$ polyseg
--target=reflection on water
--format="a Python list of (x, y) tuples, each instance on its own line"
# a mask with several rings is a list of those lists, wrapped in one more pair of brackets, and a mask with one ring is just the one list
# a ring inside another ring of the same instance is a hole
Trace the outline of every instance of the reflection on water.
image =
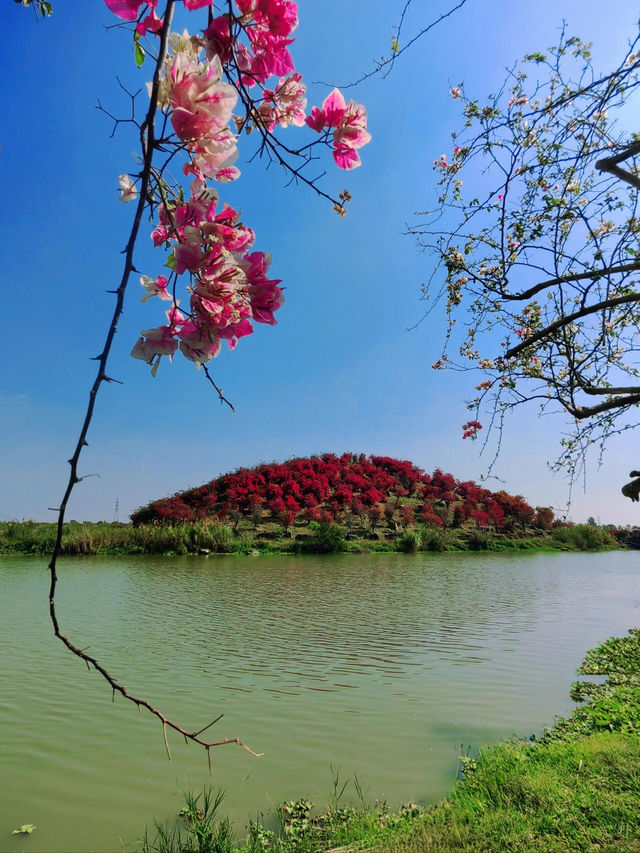
[[(80, 646), (87, 644), (135, 694), (143, 694), (194, 731), (222, 711), (225, 716), (216, 726), (220, 738), (238, 736), (266, 755), (258, 761), (232, 746), (217, 750), (214, 782), (228, 790), (226, 804), (240, 824), (284, 800), (305, 794), (321, 802), (330, 789), (330, 764), (365, 781), (372, 798), (434, 800), (451, 786), (459, 745), (488, 743), (512, 734), (526, 736), (571, 707), (566, 691), (584, 651), (599, 640), (638, 624), (640, 591), (637, 553), (595, 555), (358, 555), (337, 557), (201, 558), (98, 558), (62, 561), (59, 603), (63, 626)], [(54, 642), (47, 620), (47, 578), (44, 560), (5, 557), (1, 560), (3, 688), (0, 698), (0, 764), (5, 782), (0, 808), (0, 849), (21, 850), (25, 842), (7, 835), (13, 827), (28, 822), (39, 825), (29, 849), (64, 850), (112, 850), (137, 837), (146, 821), (174, 813), (179, 789), (209, 783), (205, 757), (194, 747), (172, 742), (173, 762), (166, 762), (159, 726), (120, 700), (111, 705), (109, 689)]]

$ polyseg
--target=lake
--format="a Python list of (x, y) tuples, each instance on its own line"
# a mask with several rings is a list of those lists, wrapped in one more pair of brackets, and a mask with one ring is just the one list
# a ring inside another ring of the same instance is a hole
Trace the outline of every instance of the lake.
[[(212, 784), (226, 789), (225, 808), (242, 834), (249, 819), (264, 813), (267, 824), (280, 801), (307, 796), (320, 806), (326, 803), (336, 772), (342, 781), (357, 775), (368, 799), (387, 799), (393, 807), (410, 798), (425, 804), (444, 796), (454, 783), (458, 753), (513, 736), (528, 737), (574, 707), (567, 693), (585, 651), (598, 642), (640, 624), (640, 555), (637, 551), (593, 554), (369, 554), (336, 556), (67, 558), (60, 561), (58, 604), (61, 627), (79, 646), (87, 646), (135, 694), (145, 697), (187, 728), (196, 731), (220, 713), (225, 714), (212, 731), (220, 738), (237, 736), (265, 757), (256, 759), (233, 744), (213, 750), (213, 776), (209, 775), (205, 751), (169, 733), (173, 761), (167, 761), (160, 722), (119, 697), (112, 703), (110, 687), (54, 639), (48, 619), (48, 575), (44, 558), (0, 557), (0, 638), (2, 657), (0, 704), (0, 851), (113, 851), (132, 848), (147, 824), (176, 814), (182, 790)], [(11, 830), (27, 822), (38, 826), (31, 837), (10, 836)], [(346, 791), (347, 802), (355, 797), (352, 781)]]

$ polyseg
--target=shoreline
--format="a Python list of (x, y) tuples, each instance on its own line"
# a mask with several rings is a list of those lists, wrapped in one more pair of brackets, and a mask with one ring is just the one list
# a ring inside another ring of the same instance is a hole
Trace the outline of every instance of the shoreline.
[[(569, 690), (572, 700), (583, 703), (566, 718), (559, 718), (537, 738), (513, 739), (481, 751), (476, 757), (459, 756), (457, 782), (447, 798), (426, 808), (412, 801), (391, 812), (384, 804), (370, 807), (360, 793), (360, 804), (343, 804), (338, 797), (329, 797), (325, 813), (315, 816), (313, 803), (304, 798), (282, 804), (278, 810), (279, 834), (267, 829), (260, 823), (251, 824), (245, 841), (234, 840), (231, 824), (217, 814), (222, 798), (209, 789), (198, 795), (186, 793), (186, 804), (174, 826), (157, 826), (154, 840), (146, 829), (141, 853), (155, 851), (160, 832), (167, 842), (161, 849), (167, 853), (199, 850), (204, 853), (324, 853), (502, 853), (505, 849), (517, 853), (563, 853), (570, 850), (606, 853), (636, 853), (640, 848), (640, 668), (640, 629), (634, 628), (624, 637), (611, 638), (587, 652), (577, 673), (608, 677), (602, 682), (576, 681)], [(225, 848), (215, 845), (221, 833), (225, 836)], [(200, 846), (204, 837), (211, 843)]]
[[(233, 555), (240, 556), (322, 554), (335, 555), (342, 554), (444, 552), (544, 553), (615, 550), (627, 548), (606, 529), (592, 525), (573, 525), (546, 532), (531, 529), (509, 535), (486, 530), (450, 529), (411, 526), (401, 531), (350, 530), (335, 524), (313, 524), (284, 531), (276, 525), (264, 525), (259, 529), (250, 530), (206, 522), (171, 526), (148, 525), (134, 526), (121, 523), (71, 521), (66, 524), (61, 555), (130, 556), (140, 555), (175, 556), (189, 555), (198, 556)], [(25, 521), (21, 522), (0, 522), (0, 555), (25, 555), (44, 556), (52, 552), (57, 527), (54, 523)]]

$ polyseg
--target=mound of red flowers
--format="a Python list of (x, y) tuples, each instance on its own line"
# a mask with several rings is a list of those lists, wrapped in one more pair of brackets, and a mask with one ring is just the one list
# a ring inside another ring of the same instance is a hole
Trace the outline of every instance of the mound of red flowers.
[(317, 521), (351, 524), (355, 520), (373, 527), (382, 521), (405, 528), (416, 523), (443, 527), (460, 527), (467, 522), (476, 527), (511, 532), (531, 525), (548, 531), (555, 520), (550, 508), (532, 509), (521, 496), (512, 496), (504, 491), (492, 492), (471, 481), (461, 481), (437, 469), (430, 475), (409, 461), (380, 456), (346, 453), (340, 456), (327, 454), (239, 469), (202, 485), (153, 502), (133, 513), (131, 517), (134, 525), (149, 524), (171, 525), (212, 519), (236, 524), (245, 519), (256, 524), (267, 521), (277, 521), (285, 527)]

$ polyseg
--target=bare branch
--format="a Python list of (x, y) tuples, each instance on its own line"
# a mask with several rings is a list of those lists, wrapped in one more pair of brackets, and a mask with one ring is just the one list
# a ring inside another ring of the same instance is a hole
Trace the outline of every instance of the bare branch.
[(564, 316), (542, 329), (533, 333), (523, 341), (505, 352), (504, 358), (509, 358), (517, 356), (523, 351), (552, 335), (557, 330), (571, 324), (580, 318), (624, 304), (640, 302), (640, 294), (631, 294), (593, 304), (573, 314)]
[[(429, 32), (460, 9), (466, 4), (467, 0), (459, 0), (459, 2), (428, 25), (422, 29), (401, 48), (398, 43), (397, 49), (393, 50), (391, 56), (376, 61), (375, 68), (371, 71), (364, 74), (354, 81), (347, 83), (338, 84), (340, 89), (348, 89), (356, 86), (368, 79), (379, 74), (386, 69), (385, 77), (390, 73), (397, 58), (416, 43), (420, 39)], [(403, 22), (411, 0), (406, 1), (397, 30), (396, 42), (399, 38)], [(329, 86), (334, 84), (319, 82)]]

